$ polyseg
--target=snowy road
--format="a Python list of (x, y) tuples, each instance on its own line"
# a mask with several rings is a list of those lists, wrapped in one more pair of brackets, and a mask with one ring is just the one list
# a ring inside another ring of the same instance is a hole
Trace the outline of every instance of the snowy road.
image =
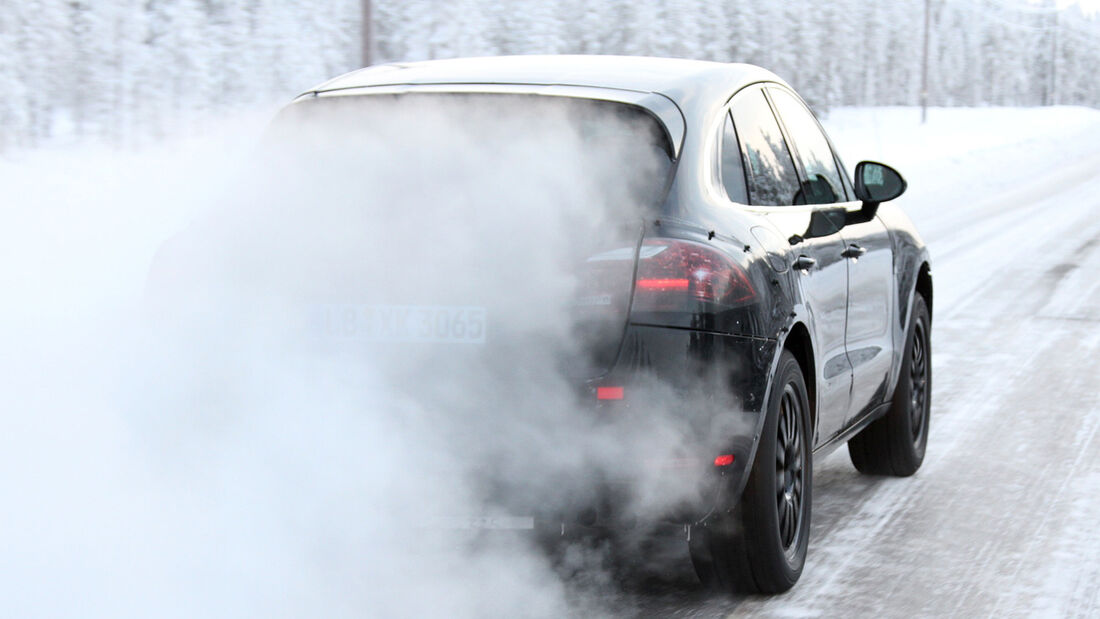
[[(982, 190), (982, 200), (943, 201), (949, 187), (932, 180), (910, 208), (932, 251), (935, 286), (933, 419), (926, 461), (912, 479), (867, 478), (854, 471), (843, 448), (816, 465), (812, 537), (804, 577), (790, 593), (773, 598), (713, 600), (691, 583), (691, 572), (630, 586), (618, 607), (628, 616), (1099, 616), (1100, 608), (1100, 375), (1096, 368), (1100, 355), (1100, 160), (1094, 147), (1097, 130), (1085, 136), (1037, 148), (995, 149), (961, 159), (978, 172), (1000, 168), (999, 191)], [(927, 178), (949, 175), (960, 166), (929, 163), (916, 169)], [(1014, 163), (1031, 172), (1009, 177)]]

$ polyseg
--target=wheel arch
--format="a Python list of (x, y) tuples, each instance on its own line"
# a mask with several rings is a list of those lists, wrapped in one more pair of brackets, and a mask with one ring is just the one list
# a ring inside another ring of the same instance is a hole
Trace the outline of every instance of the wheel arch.
[(929, 264), (926, 260), (920, 267), (916, 283), (916, 292), (922, 296), (926, 304), (928, 311), (930, 321), (933, 313), (933, 287), (931, 270)]
[(783, 349), (790, 351), (798, 362), (803, 374), (809, 396), (810, 428), (812, 433), (816, 431), (818, 415), (816, 375), (817, 375), (812, 339), (808, 328), (801, 322), (797, 322), (792, 325), (783, 345)]
[[(793, 355), (798, 363), (806, 385), (809, 402), (809, 432), (811, 445), (815, 443), (818, 404), (817, 399), (817, 376), (814, 350), (810, 332), (804, 322), (794, 321), (786, 331), (786, 336), (776, 343), (770, 365), (770, 375), (774, 376), (780, 363), (783, 352), (788, 351)], [(731, 479), (717, 498), (713, 508), (696, 523), (702, 523), (717, 513), (729, 512), (740, 498), (748, 480), (752, 466), (756, 459), (762, 432), (768, 412), (768, 404), (773, 396), (774, 382), (769, 376), (768, 384), (763, 399), (763, 405), (757, 418), (750, 449), (742, 473)]]
[(905, 275), (900, 283), (902, 295), (899, 299), (900, 306), (897, 311), (899, 318), (896, 328), (894, 342), (895, 346), (893, 366), (891, 370), (889, 386), (883, 401), (888, 402), (893, 398), (901, 375), (902, 355), (913, 317), (913, 311), (915, 300), (918, 295), (922, 298), (928, 310), (929, 319), (931, 327), (933, 304), (933, 285), (932, 274), (927, 254), (925, 252), (919, 259), (921, 264), (915, 271), (908, 268), (904, 271)]

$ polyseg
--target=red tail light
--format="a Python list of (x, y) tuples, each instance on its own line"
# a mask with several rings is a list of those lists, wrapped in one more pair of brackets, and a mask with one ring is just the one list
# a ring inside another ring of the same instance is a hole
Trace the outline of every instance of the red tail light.
[(638, 279), (637, 284), (639, 289), (650, 291), (654, 290), (659, 291), (675, 290), (678, 291), (687, 291), (690, 286), (690, 281), (686, 278), (680, 278), (678, 279)]
[(597, 400), (620, 400), (624, 399), (624, 387), (597, 387)]
[(725, 254), (705, 245), (689, 241), (666, 239), (652, 239), (644, 242), (639, 257), (634, 305), (636, 311), (673, 311), (684, 309), (685, 302), (700, 301), (730, 306), (746, 302), (755, 297), (755, 291), (743, 269)]
[(727, 466), (732, 465), (735, 459), (733, 455), (727, 454), (725, 455), (720, 455), (715, 458), (714, 463), (715, 466)]

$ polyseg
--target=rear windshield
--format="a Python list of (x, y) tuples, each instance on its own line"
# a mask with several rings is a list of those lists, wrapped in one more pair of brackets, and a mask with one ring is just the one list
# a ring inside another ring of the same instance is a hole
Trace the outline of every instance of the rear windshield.
[(579, 98), (516, 94), (410, 93), (403, 94), (330, 96), (304, 99), (284, 109), (272, 124), (265, 144), (292, 148), (301, 164), (354, 174), (356, 170), (385, 168), (417, 171), (416, 179), (425, 186), (454, 184), (456, 179), (476, 179), (483, 190), (504, 178), (492, 175), (495, 169), (509, 180), (529, 179), (543, 191), (570, 192), (572, 184), (601, 185), (605, 199), (623, 203), (632, 211), (653, 209), (662, 203), (673, 165), (671, 144), (661, 123), (643, 109), (628, 104)]

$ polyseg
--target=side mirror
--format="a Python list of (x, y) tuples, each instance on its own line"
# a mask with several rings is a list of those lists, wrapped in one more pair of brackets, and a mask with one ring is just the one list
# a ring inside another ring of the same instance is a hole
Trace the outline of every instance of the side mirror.
[(856, 197), (864, 203), (864, 207), (876, 207), (879, 203), (895, 199), (904, 193), (907, 187), (907, 183), (899, 173), (889, 166), (876, 162), (865, 161), (858, 163), (855, 169), (855, 181), (854, 188)]

